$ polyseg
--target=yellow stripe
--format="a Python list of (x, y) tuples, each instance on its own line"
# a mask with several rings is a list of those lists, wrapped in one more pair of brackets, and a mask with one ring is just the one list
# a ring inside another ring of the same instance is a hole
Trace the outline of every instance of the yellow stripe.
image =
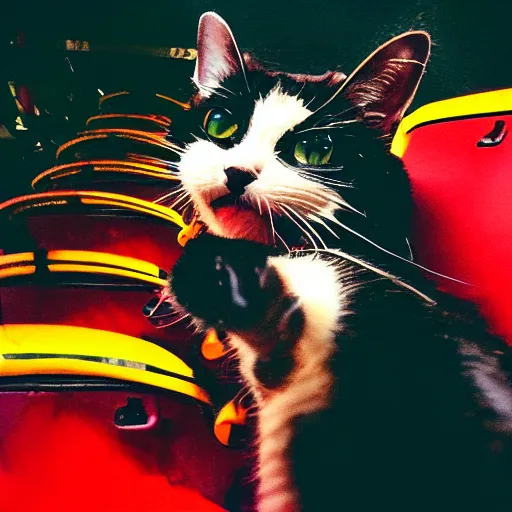
[(492, 115), (501, 112), (506, 112), (512, 114), (512, 88), (505, 89), (457, 97), (428, 104), (421, 107), (408, 116), (403, 119), (398, 128), (392, 143), (391, 152), (399, 157), (403, 156), (408, 144), (413, 130), (424, 123), (430, 123), (441, 122), (462, 117), (468, 117), (486, 114)]
[(170, 151), (179, 150), (178, 146), (172, 144), (168, 142), (161, 136), (152, 136), (146, 132), (139, 132), (135, 130), (105, 129), (101, 130), (92, 130), (85, 132), (81, 132), (78, 137), (67, 142), (59, 147), (56, 154), (56, 158), (59, 158), (61, 152), (73, 145), (89, 140), (102, 139), (108, 138), (110, 134), (116, 135), (119, 138), (125, 138), (152, 145), (155, 145), (159, 147)]
[(30, 262), (34, 261), (34, 253), (30, 252), (23, 252), (25, 253), (20, 253), (4, 255), (0, 255), (0, 266), (9, 265), (15, 264), (23, 262), (23, 263)]
[[(83, 161), (55, 166), (41, 173), (35, 177), (31, 185), (34, 189), (39, 181), (47, 177), (56, 174), (58, 175), (50, 179), (56, 179), (81, 172), (83, 167), (88, 166), (92, 166), (94, 171), (108, 171), (112, 170), (127, 171), (159, 178), (159, 179), (178, 180), (177, 176), (170, 174), (169, 170), (162, 167), (142, 163), (112, 160), (93, 160), (89, 161)], [(65, 173), (58, 174), (61, 171), (68, 171)]]
[[(36, 267), (32, 265), (25, 266), (19, 266), (0, 270), (0, 279), (4, 279), (12, 277), (15, 277), (23, 275), (30, 275), (35, 273)], [(0, 328), (1, 330), (1, 325)]]
[(187, 111), (190, 110), (191, 106), (190, 104), (181, 102), (173, 98), (160, 94), (156, 94), (156, 96), (162, 99), (164, 99), (178, 105)]
[[(143, 207), (139, 207), (134, 205), (130, 205), (130, 210), (137, 211), (145, 213), (150, 213), (151, 215), (159, 217), (165, 220), (169, 220), (167, 214), (158, 212), (159, 211), (153, 211), (147, 208)], [(83, 198), (82, 201), (85, 204), (105, 204), (102, 200)], [(110, 201), (107, 204), (111, 206), (121, 206), (126, 207), (126, 203), (122, 202)], [(179, 224), (175, 221), (173, 222), (184, 228), (184, 224)]]
[(112, 276), (117, 276), (129, 278), (150, 283), (160, 287), (165, 287), (167, 284), (166, 280), (149, 276), (133, 271), (113, 268), (109, 267), (93, 266), (78, 264), (79, 263), (73, 264), (55, 263), (57, 264), (49, 264), (48, 268), (50, 272), (71, 272), (75, 273), (80, 272), (92, 274), (100, 274)]
[[(48, 268), (50, 272), (81, 272), (89, 274), (98, 274), (123, 277), (137, 280), (141, 282), (150, 283), (162, 288), (167, 284), (165, 279), (160, 278), (160, 269), (156, 265), (135, 258), (100, 252), (71, 250), (55, 250), (48, 253)], [(19, 276), (34, 274), (36, 270), (33, 253), (19, 253), (19, 254), (0, 256), (0, 279)], [(1, 268), (9, 265), (17, 265), (9, 268)], [(113, 268), (108, 265), (116, 266), (124, 268)]]
[(121, 92), (112, 93), (102, 96), (99, 100), (99, 104), (100, 106), (103, 102), (104, 101), (111, 98), (124, 95), (128, 95), (131, 94), (127, 91), (119, 91)]
[[(75, 170), (77, 171), (69, 171), (61, 174), (60, 177), (65, 177), (77, 174), (79, 173), (79, 170)], [(54, 179), (53, 177), (52, 179)]]
[(63, 200), (66, 205), (68, 198), (79, 198), (83, 204), (95, 204), (107, 206), (120, 206), (128, 210), (133, 210), (143, 212), (163, 219), (171, 222), (182, 228), (186, 226), (180, 214), (173, 209), (130, 196), (119, 194), (105, 192), (83, 191), (60, 191), (58, 192), (49, 192), (16, 197), (0, 204), (0, 211), (8, 209), (13, 209), (18, 208), (24, 204), (37, 206), (38, 201), (42, 202), (51, 201), (56, 203)]
[(177, 181), (179, 180), (178, 176), (165, 173), (161, 171), (155, 171), (151, 172), (138, 169), (126, 169), (121, 167), (111, 166), (96, 166), (94, 171), (101, 172), (117, 172), (133, 174), (147, 176), (164, 180), (173, 181)]
[[(48, 260), (55, 261), (75, 261), (81, 263), (100, 263), (106, 265), (121, 267), (134, 271), (149, 274), (155, 278), (159, 278), (160, 270), (156, 265), (136, 258), (108, 253), (91, 251), (67, 250), (53, 250), (48, 252)], [(0, 257), (0, 265), (2, 261)]]
[(159, 126), (168, 127), (171, 123), (170, 117), (162, 116), (138, 115), (140, 114), (103, 114), (89, 117), (86, 122), (86, 126), (92, 121), (100, 120), (105, 119), (136, 119), (149, 121), (161, 125)]
[(104, 139), (108, 138), (108, 135), (104, 134), (105, 135), (100, 134), (99, 135), (89, 136), (76, 138), (69, 141), (60, 146), (57, 150), (56, 154), (56, 158), (58, 158), (62, 151), (75, 144), (85, 140), (98, 139)]
[(131, 367), (126, 367), (103, 363), (86, 361), (69, 358), (57, 359), (38, 359), (16, 360), (0, 357), (0, 375), (69, 374), (87, 375), (113, 378), (146, 384), (181, 393), (195, 398), (209, 404), (207, 393), (195, 384), (179, 379), (179, 375), (193, 379), (193, 371), (181, 359), (161, 347), (137, 338), (121, 334), (89, 328), (71, 326), (18, 324), (19, 325), (5, 325), (0, 328), (0, 344), (1, 354), (68, 354), (125, 360), (152, 366), (174, 373), (177, 377), (166, 376)]
[(100, 363), (72, 359), (20, 360), (3, 359), (0, 363), (0, 375), (4, 376), (68, 374), (111, 378), (144, 384), (172, 391), (189, 396), (207, 404), (210, 403), (208, 395), (204, 390), (195, 384), (178, 379), (171, 376), (157, 374), (141, 370)]
[(142, 139), (146, 138), (150, 140), (158, 143), (162, 143), (162, 138), (166, 135), (162, 131), (162, 135), (158, 135), (153, 133), (141, 130), (132, 129), (116, 128), (99, 128), (97, 129), (88, 130), (78, 133), (79, 136), (87, 136), (99, 134), (110, 134), (122, 136), (126, 136), (136, 138), (138, 137)]
[[(164, 99), (173, 103), (179, 106), (185, 110), (189, 110), (191, 108), (190, 104), (182, 102), (173, 98), (161, 94), (157, 94), (154, 96)], [(106, 95), (102, 96), (99, 101), (100, 105), (107, 99), (122, 95), (126, 95), (131, 94), (127, 91), (120, 91), (122, 92), (113, 93)]]

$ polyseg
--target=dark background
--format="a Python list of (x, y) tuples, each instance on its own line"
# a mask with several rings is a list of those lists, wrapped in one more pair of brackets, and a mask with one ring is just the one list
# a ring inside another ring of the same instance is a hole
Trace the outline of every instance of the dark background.
[(215, 10), (230, 23), (241, 46), (270, 61), (283, 63), (286, 68), (317, 71), (338, 66), (347, 72), (376, 47), (392, 36), (409, 29), (425, 29), (431, 33), (435, 45), (429, 70), (418, 97), (420, 103), (466, 93), (512, 85), (512, 53), (510, 41), (510, 29), (512, 21), (512, 2), (504, 0), (492, 1), (417, 0), (413, 1), (397, 0), (335, 1), (304, 0), (288, 1), (266, 0), (257, 1), (209, 0), (90, 1), (76, 2), (30, 0), (24, 1), (16, 0), (10, 8), (12, 12), (2, 16), (3, 34), (12, 34), (14, 27), (24, 29), (36, 45), (67, 39), (80, 39), (117, 44), (136, 44), (164, 46), (195, 47), (195, 33), (199, 15), (206, 10)]
[[(347, 73), (379, 45), (391, 37), (409, 29), (425, 29), (432, 35), (434, 46), (431, 61), (413, 107), (444, 98), (475, 92), (512, 86), (512, 46), (509, 41), (512, 9), (512, 2), (503, 0), (485, 2), (445, 0), (399, 0), (335, 1), (304, 0), (290, 1), (262, 0), (258, 2), (228, 0), (124, 1), (93, 0), (82, 2), (31, 0), (25, 1), (16, 0), (2, 7), (0, 22), (0, 124), (13, 123), (12, 99), (7, 94), (6, 80), (27, 83), (39, 96), (39, 104), (57, 116), (65, 116), (66, 97), (74, 87), (75, 121), (83, 124), (82, 117), (94, 114), (97, 109), (97, 87), (107, 93), (124, 88), (146, 88), (187, 100), (194, 62), (136, 55), (120, 51), (64, 52), (61, 42), (68, 39), (89, 41), (92, 46), (116, 45), (120, 48), (129, 46), (194, 48), (198, 18), (205, 10), (215, 10), (230, 23), (240, 46), (253, 52), (264, 61), (279, 64), (286, 71), (322, 72), (336, 67)], [(26, 151), (26, 146), (3, 141), (0, 145), (0, 163), (2, 176), (10, 175), (12, 183), (4, 181), (0, 199), (18, 191), (16, 181), (41, 169), (17, 171), (20, 152)], [(24, 35), (24, 49), (11, 45), (21, 31)], [(66, 55), (75, 70), (71, 80)], [(76, 115), (77, 104), (83, 113)]]

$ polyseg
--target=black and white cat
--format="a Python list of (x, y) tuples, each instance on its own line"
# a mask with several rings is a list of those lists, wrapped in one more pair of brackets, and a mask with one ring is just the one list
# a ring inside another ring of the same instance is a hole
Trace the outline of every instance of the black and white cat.
[(265, 70), (252, 56), (241, 53), (227, 24), (215, 13), (205, 13), (199, 22), (197, 63), (194, 78), (197, 89), (189, 116), (197, 121), (196, 141), (185, 145), (179, 167), (183, 191), (208, 232), (189, 242), (174, 268), (170, 283), (173, 307), (194, 319), (199, 328), (211, 326), (228, 331), (228, 343), (236, 349), (242, 376), (254, 394), (258, 409), (258, 511), (265, 512), (341, 510), (345, 511), (406, 510), (488, 511), (512, 509), (511, 457), (512, 393), (508, 379), (506, 346), (490, 335), (474, 308), (405, 279), (410, 264), (390, 266), (380, 259), (375, 244), (406, 258), (411, 203), (407, 175), (399, 160), (390, 155), (387, 140), (414, 96), (430, 52), (430, 39), (425, 32), (410, 32), (394, 38), (371, 55), (350, 77), (336, 71), (320, 76), (295, 75)]

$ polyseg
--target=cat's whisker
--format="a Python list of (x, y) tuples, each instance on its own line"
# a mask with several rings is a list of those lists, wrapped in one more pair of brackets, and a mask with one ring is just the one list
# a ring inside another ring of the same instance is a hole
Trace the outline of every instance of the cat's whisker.
[(335, 116), (331, 115), (326, 115), (315, 122), (313, 126), (304, 129), (296, 132), (297, 135), (315, 130), (324, 130), (330, 128), (337, 128), (342, 129), (349, 125), (360, 121), (356, 119), (345, 119), (337, 121), (331, 119), (337, 119), (338, 115)]
[(327, 125), (329, 126), (324, 126), (312, 127), (296, 133), (298, 134), (296, 135), (307, 133), (316, 130), (321, 130), (323, 131), (328, 130), (332, 130), (336, 129), (338, 130), (343, 129), (347, 126), (343, 125), (337, 126), (331, 125)]
[(283, 244), (289, 254), (291, 251), (291, 250), (287, 243), (285, 241), (279, 234), (277, 231), (275, 231), (276, 235), (282, 244)]
[(182, 156), (185, 152), (182, 148), (173, 144), (169, 143), (166, 143), (164, 147), (169, 150), (180, 156)]
[[(309, 249), (300, 249), (299, 253), (315, 253), (317, 252), (331, 254), (333, 255), (355, 263), (361, 267), (369, 269), (372, 271), (411, 291), (426, 301), (432, 304), (436, 304), (436, 300), (422, 292), (417, 288), (396, 276), (362, 259), (347, 253), (339, 249), (317, 249), (313, 250)], [(352, 286), (357, 287), (361, 286), (361, 283), (356, 283)]]
[(172, 202), (169, 206), (169, 208), (174, 208), (188, 197), (188, 192), (185, 191)]
[[(299, 101), (299, 99), (303, 101), (301, 97), (301, 95), (303, 92), (306, 86), (306, 82), (304, 82), (301, 87), (299, 91), (296, 95), (296, 97)], [(308, 108), (309, 104), (314, 100), (316, 96), (303, 106), (306, 108)]]
[(329, 127), (337, 126), (341, 125), (344, 126), (360, 122), (358, 119), (348, 119), (350, 120), (346, 120), (336, 121), (327, 125)]
[(297, 174), (300, 176), (305, 178), (316, 183), (327, 185), (338, 186), (341, 188), (354, 188), (351, 186), (345, 185), (342, 183), (336, 183), (336, 181), (331, 181), (327, 178), (313, 175), (314, 174), (305, 173), (299, 171)]
[[(315, 176), (318, 173), (325, 173), (334, 172), (338, 173), (344, 169), (344, 167), (342, 166), (334, 168), (318, 168), (306, 166), (302, 166), (304, 167), (301, 167), (300, 171), (305, 170), (312, 171)], [(345, 186), (349, 186), (351, 187), (353, 186), (348, 183), (346, 183)], [(346, 182), (341, 182), (341, 183), (345, 183)]]
[[(290, 212), (292, 213), (310, 229), (312, 234), (316, 235), (322, 247), (326, 249), (327, 247), (323, 239), (319, 234), (306, 219), (306, 218), (296, 211), (291, 208), (289, 208)], [(285, 206), (286, 208), (286, 205), (282, 205)]]
[[(283, 196), (281, 190), (285, 193), (291, 194), (290, 199), (296, 197), (304, 199), (304, 196), (308, 196), (315, 200), (321, 199), (323, 203), (334, 204), (340, 208), (344, 208), (360, 215), (367, 216), (353, 207), (338, 194), (329, 189), (322, 190), (315, 193), (306, 190), (289, 188), (290, 187), (280, 187), (275, 191), (279, 193), (279, 197)], [(318, 208), (325, 208), (324, 204), (318, 206)]]
[[(301, 172), (305, 172), (309, 173), (318, 178), (322, 177), (324, 176), (318, 176), (319, 173), (338, 172), (338, 173), (344, 170), (344, 166), (342, 166), (331, 168), (325, 168), (303, 165), (296, 171)], [(340, 180), (340, 183), (344, 183), (347, 186), (352, 186), (349, 182), (344, 182)]]
[[(241, 389), (237, 394), (233, 400), (237, 402), (238, 404), (242, 404), (246, 398), (251, 397), (252, 395), (251, 388), (247, 386)], [(255, 404), (251, 404), (251, 405), (248, 409), (248, 410), (252, 408)]]
[(300, 175), (317, 182), (322, 183), (328, 184), (345, 188), (353, 188), (353, 185), (345, 183), (345, 182), (332, 178), (321, 176), (317, 176), (310, 171), (303, 171), (302, 169), (298, 171), (299, 176)]
[(189, 198), (186, 202), (182, 204), (179, 208), (181, 211), (184, 211), (187, 206), (192, 203), (192, 198)]
[(474, 286), (469, 283), (446, 275), (435, 271), (419, 264), (415, 262), (401, 256), (385, 248), (358, 232), (341, 222), (333, 215), (329, 216), (325, 216), (323, 217), (338, 225), (344, 229), (357, 236), (370, 244), (376, 248), (389, 255), (396, 258), (424, 271), (436, 276), (441, 277), (450, 281), (469, 286)]
[(310, 166), (304, 166), (299, 169), (295, 168), (283, 160), (279, 158), (279, 162), (287, 168), (298, 174), (298, 175), (310, 180), (310, 181), (314, 181), (322, 184), (327, 183), (346, 188), (353, 188), (353, 185), (336, 179), (318, 175), (317, 172), (337, 172), (341, 171), (344, 167), (339, 167), (335, 169), (322, 169)]
[(414, 256), (413, 252), (412, 247), (408, 238), (406, 236), (406, 242), (409, 252), (410, 260), (412, 261), (414, 260)]
[(216, 87), (219, 89), (221, 89), (227, 93), (233, 95), (231, 96), (236, 96), (236, 94), (231, 90), (224, 86), (220, 84)]
[[(324, 108), (330, 103), (340, 94), (351, 81), (350, 77), (345, 81), (343, 82), (336, 92), (313, 113), (314, 115)], [(360, 102), (362, 103), (356, 103), (349, 107), (343, 111), (337, 114), (337, 117), (341, 116), (351, 111), (356, 109), (360, 109), (364, 107), (366, 103)]]
[(308, 190), (297, 189), (292, 187), (278, 187), (274, 194), (279, 197), (280, 197), (286, 194), (291, 198), (300, 198), (304, 200), (309, 200), (311, 203), (324, 208), (326, 204), (333, 203), (338, 204), (342, 199), (339, 195), (332, 191), (328, 190), (320, 190), (316, 193)]
[(340, 207), (362, 216), (366, 217), (365, 213), (358, 210), (350, 204), (340, 196), (338, 195), (334, 195), (336, 196), (328, 196), (330, 201), (340, 206)]
[(299, 197), (295, 197), (284, 195), (278, 195), (280, 196), (274, 200), (279, 203), (283, 202), (283, 200), (287, 202), (295, 207), (299, 208), (306, 213), (316, 213), (320, 214), (323, 210), (323, 208), (305, 199)]
[(309, 101), (308, 102), (305, 106), (307, 108), (309, 108), (310, 105), (313, 104), (317, 97), (317, 95), (313, 95), (312, 99)]
[(261, 216), (263, 215), (262, 210), (260, 197), (256, 195), (257, 196), (255, 196), (258, 207), (259, 213)]
[(200, 88), (206, 92), (210, 95), (216, 95), (227, 99), (227, 96), (226, 96), (219, 91), (220, 87), (219, 86), (221, 84), (216, 84), (217, 86), (215, 87), (211, 87), (204, 84), (201, 84)]
[(220, 367), (222, 371), (222, 375), (228, 377), (232, 375), (236, 376), (236, 372), (237, 372), (236, 368), (232, 368), (233, 361), (237, 362), (236, 355), (237, 357), (237, 353), (236, 348), (232, 347), (227, 349), (224, 353), (222, 357), (223, 359)]
[(178, 153), (183, 153), (184, 151), (184, 149), (180, 146), (172, 142), (167, 140), (165, 143), (166, 147), (174, 150)]
[(313, 191), (284, 185), (275, 186), (275, 193), (280, 194), (283, 192), (291, 194), (295, 197), (308, 196), (316, 200), (320, 199), (324, 202), (335, 201), (344, 201), (339, 194), (326, 187), (318, 188)]
[[(191, 198), (187, 197), (187, 195), (182, 195), (174, 200), (172, 203), (168, 204), (164, 203), (164, 205), (171, 209), (184, 209), (186, 206), (192, 202)], [(180, 203), (184, 203), (182, 204), (180, 206)], [(185, 201), (185, 203), (182, 202)]]
[(158, 204), (162, 203), (170, 198), (172, 198), (177, 192), (181, 192), (179, 191), (175, 192), (168, 193), (153, 200), (153, 203)]
[(284, 205), (277, 205), (284, 215), (285, 215), (302, 231), (311, 242), (314, 248), (318, 250), (318, 247), (315, 241), (307, 230), (302, 226), (284, 209)]
[(179, 186), (178, 188), (168, 193), (153, 200), (153, 203), (158, 204), (162, 203), (176, 195), (183, 193), (184, 190), (182, 186)]
[(266, 205), (267, 205), (270, 223), (271, 225), (271, 229), (273, 240), (274, 246), (275, 244), (275, 229), (272, 214), (272, 210), (269, 202), (266, 198), (262, 198)]
[(160, 323), (159, 328), (167, 328), (177, 324), (181, 322), (187, 318), (192, 316), (188, 313), (185, 313), (177, 319), (169, 323), (161, 324)]
[[(304, 217), (303, 215), (302, 215), (294, 209), (289, 206), (285, 204), (281, 204), (280, 206), (286, 209), (291, 214), (292, 214), (309, 229), (311, 234), (310, 239), (313, 240), (313, 235), (315, 235), (320, 243), (324, 248), (328, 248), (323, 240), (323, 239), (318, 233)], [(315, 242), (313, 247), (318, 248), (317, 244)]]
[(321, 225), (331, 233), (335, 238), (340, 239), (340, 236), (329, 226), (323, 220), (323, 219), (312, 213), (310, 213), (309, 215), (308, 213), (308, 218), (316, 222)]

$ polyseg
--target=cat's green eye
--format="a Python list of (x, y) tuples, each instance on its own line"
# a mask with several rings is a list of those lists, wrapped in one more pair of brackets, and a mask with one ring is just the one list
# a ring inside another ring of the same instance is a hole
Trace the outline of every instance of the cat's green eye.
[(238, 125), (234, 120), (233, 115), (228, 110), (220, 108), (215, 108), (208, 112), (204, 120), (204, 128), (208, 135), (217, 139), (226, 139), (232, 136), (238, 129)]
[(298, 162), (305, 165), (318, 166), (327, 164), (330, 160), (334, 148), (333, 143), (329, 135), (324, 134), (320, 134), (308, 139), (300, 141), (295, 145), (294, 152), (294, 156), (297, 161)]

